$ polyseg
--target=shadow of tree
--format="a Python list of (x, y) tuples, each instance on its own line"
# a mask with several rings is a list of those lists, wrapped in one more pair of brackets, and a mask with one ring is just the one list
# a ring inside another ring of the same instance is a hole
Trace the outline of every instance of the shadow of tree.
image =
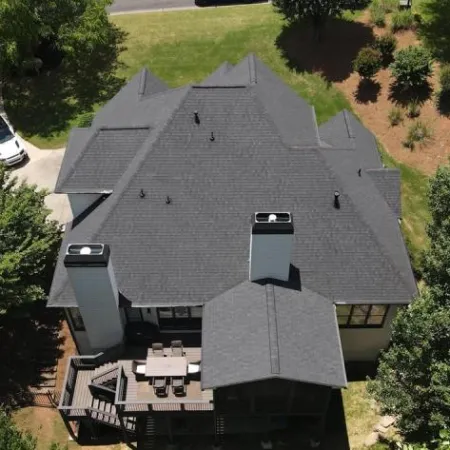
[(450, 2), (445, 0), (429, 0), (429, 1), (421, 3), (421, 16), (423, 19), (419, 25), (418, 30), (420, 36), (426, 45), (433, 53), (435, 57), (442, 61), (450, 61), (450, 35), (449, 31), (450, 15)]
[(276, 40), (276, 46), (280, 49), (282, 56), (286, 59), (288, 67), (296, 71), (319, 72), (330, 82), (344, 81), (353, 71), (352, 63), (361, 48), (373, 42), (374, 36), (372, 28), (361, 23), (342, 19), (335, 19), (328, 22), (320, 42), (314, 39), (312, 27), (303, 22), (286, 24)]
[(439, 92), (436, 94), (436, 98), (437, 108), (440, 114), (445, 116), (448, 117), (450, 116), (450, 92), (446, 91), (444, 92)]
[(431, 97), (432, 91), (432, 86), (428, 83), (420, 88), (407, 89), (397, 84), (398, 83), (392, 82), (389, 88), (389, 100), (401, 106), (405, 107), (415, 100), (419, 105), (422, 104)]
[(118, 58), (119, 54), (123, 49), (122, 45), (125, 38), (125, 32), (112, 25), (108, 41), (90, 51), (79, 51), (76, 58), (70, 58), (66, 57), (57, 69), (44, 71), (38, 77), (18, 77), (10, 79), (5, 83), (4, 90), (5, 108), (12, 123), (26, 136), (35, 134), (45, 138), (64, 130), (70, 125), (76, 125), (72, 121), (79, 114), (91, 111), (95, 104), (104, 102), (111, 98), (125, 82), (115, 74), (119, 65)]
[(377, 101), (381, 88), (381, 84), (373, 80), (367, 79), (361, 79), (359, 83), (356, 91), (354, 95), (356, 101), (360, 103), (374, 103)]
[(60, 347), (65, 339), (58, 337), (61, 326), (61, 313), (58, 309), (46, 308), (45, 302), (34, 302), (8, 312), (0, 317), (0, 358), (1, 362), (0, 379), (0, 403), (12, 408), (24, 405), (30, 404), (32, 399), (30, 388), (36, 386), (44, 386), (53, 387), (57, 373), (52, 371), (62, 353)]

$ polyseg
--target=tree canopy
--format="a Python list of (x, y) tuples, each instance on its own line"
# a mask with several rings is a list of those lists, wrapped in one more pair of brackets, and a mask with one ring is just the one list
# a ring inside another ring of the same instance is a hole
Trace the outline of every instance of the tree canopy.
[(11, 70), (20, 70), (23, 66), (24, 62), (35, 57), (40, 44), (45, 41), (50, 42), (59, 50), (65, 54), (75, 56), (80, 53), (89, 53), (98, 45), (104, 44), (114, 28), (109, 22), (105, 8), (110, 4), (112, 0), (0, 0), (0, 75), (6, 76)]
[(430, 442), (438, 437), (440, 431), (450, 427), (450, 243), (450, 167), (440, 168), (430, 182), (430, 187), (428, 196), (432, 219), (427, 231), (431, 242), (424, 259), (424, 278), (428, 286), (410, 306), (400, 311), (392, 325), (392, 338), (390, 348), (382, 354), (376, 379), (369, 384), (369, 390), (380, 403), (383, 412), (399, 416), (398, 427), (405, 436), (416, 442)]
[(24, 183), (19, 184), (16, 177), (12, 177), (4, 166), (0, 163), (0, 312), (4, 311), (11, 307), (27, 302), (43, 299), (49, 287), (61, 239), (61, 234), (57, 222), (46, 220), (50, 211), (45, 207), (44, 200), (47, 192), (43, 190), (36, 190), (36, 186), (31, 186)]
[(293, 22), (304, 20), (310, 21), (314, 28), (317, 37), (320, 37), (320, 30), (325, 24), (328, 18), (339, 17), (346, 10), (354, 11), (365, 6), (369, 3), (368, 0), (273, 0), (273, 4), (277, 11), (284, 15), (288, 21)]

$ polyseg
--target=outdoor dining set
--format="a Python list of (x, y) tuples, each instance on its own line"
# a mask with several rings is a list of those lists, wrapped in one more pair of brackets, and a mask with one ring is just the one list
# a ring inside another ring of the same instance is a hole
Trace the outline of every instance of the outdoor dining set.
[(186, 384), (188, 374), (194, 374), (200, 371), (200, 364), (188, 364), (188, 362), (183, 348), (182, 341), (178, 340), (171, 341), (171, 352), (167, 356), (162, 343), (153, 343), (151, 348), (148, 351), (146, 361), (133, 361), (132, 370), (136, 376), (136, 380), (147, 381), (152, 385), (155, 395), (159, 397), (166, 397), (168, 394), (169, 384), (174, 395), (179, 396), (186, 396)]

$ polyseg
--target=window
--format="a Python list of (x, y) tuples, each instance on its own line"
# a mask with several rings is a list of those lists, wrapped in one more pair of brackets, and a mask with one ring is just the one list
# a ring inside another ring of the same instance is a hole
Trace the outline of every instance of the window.
[(158, 319), (160, 328), (165, 329), (201, 330), (202, 306), (190, 307), (182, 306), (180, 307), (158, 308)]
[(75, 331), (85, 331), (85, 328), (82, 316), (81, 315), (78, 308), (71, 307), (73, 308), (67, 308), (67, 310), (72, 326)]
[(336, 305), (337, 316), (339, 327), (344, 328), (373, 328), (382, 327), (383, 325), (389, 308), (388, 305)]

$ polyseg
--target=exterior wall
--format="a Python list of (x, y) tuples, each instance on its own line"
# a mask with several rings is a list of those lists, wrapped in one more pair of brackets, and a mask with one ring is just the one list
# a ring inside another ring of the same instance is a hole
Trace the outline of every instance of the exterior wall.
[(398, 308), (395, 306), (390, 306), (383, 328), (340, 328), (341, 343), (345, 361), (372, 361), (376, 360), (381, 350), (387, 348), (391, 335), (391, 324)]
[(94, 194), (85, 194), (87, 193), (82, 194), (76, 193), (77, 194), (71, 193), (73, 194), (68, 194), (68, 197), (73, 216), (76, 217), (84, 211), (88, 207), (98, 199), (103, 195), (96, 193)]
[(71, 319), (70, 315), (65, 308), (65, 313), (67, 322), (73, 339), (77, 348), (78, 354), (83, 355), (88, 355), (93, 353), (88, 337), (87, 331), (76, 331)]
[(123, 324), (121, 315), (118, 304), (118, 292), (111, 260), (107, 267), (68, 267), (67, 270), (77, 301), (80, 313), (82, 317), (89, 339), (91, 345), (94, 352), (103, 350), (121, 343), (123, 339)]

